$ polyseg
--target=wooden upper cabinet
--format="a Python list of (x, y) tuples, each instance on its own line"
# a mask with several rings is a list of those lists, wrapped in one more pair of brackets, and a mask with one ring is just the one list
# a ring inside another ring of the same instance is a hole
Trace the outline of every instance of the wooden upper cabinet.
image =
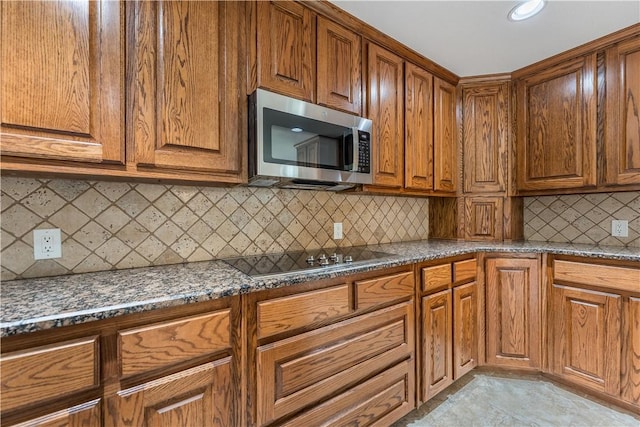
[(4, 155), (21, 157), (89, 162), (124, 163), (124, 80), (123, 3), (110, 1), (16, 1), (0, 3), (0, 47), (1, 63), (0, 152)]
[(640, 184), (640, 37), (618, 44), (606, 50), (606, 120), (605, 135), (605, 184), (617, 185), (634, 184)]
[(463, 89), (463, 139), (464, 167), (464, 193), (506, 192), (508, 156), (509, 128), (509, 83), (505, 83), (487, 84), (480, 87), (469, 87)]
[(317, 103), (323, 105), (361, 115), (362, 99), (362, 79), (361, 72), (362, 56), (361, 52), (362, 48), (360, 36), (322, 17), (317, 18)]
[(130, 145), (133, 149), (131, 154), (139, 168), (150, 167), (154, 170), (176, 170), (180, 173), (200, 173), (203, 179), (237, 182), (242, 180), (245, 139), (246, 102), (244, 77), (244, 40), (240, 32), (244, 26), (243, 5), (238, 2), (159, 1), (155, 2), (137, 2), (130, 5), (131, 45), (135, 48), (130, 67)]
[(518, 163), (517, 178), (518, 190), (528, 191), (581, 188), (596, 185), (596, 135), (597, 131), (596, 108), (596, 54), (594, 53), (558, 64), (538, 73), (516, 80), (517, 114), (517, 140), (516, 155)]
[(456, 90), (455, 86), (439, 78), (434, 77), (434, 155), (435, 162), (434, 173), (434, 191), (452, 192), (456, 192), (456, 177), (458, 172), (457, 161), (456, 126)]
[(433, 84), (433, 75), (414, 65), (407, 62), (405, 72), (405, 188), (420, 190), (433, 190), (433, 185)]
[(404, 79), (402, 58), (372, 43), (368, 43), (368, 68), (367, 97), (368, 117), (373, 121), (372, 150), (373, 184), (379, 186), (394, 187), (401, 188), (404, 183), (404, 96), (403, 85)]
[(303, 5), (294, 2), (276, 1), (259, 1), (257, 4), (258, 86), (286, 95), (311, 102), (315, 102), (316, 61), (315, 46), (315, 15)]

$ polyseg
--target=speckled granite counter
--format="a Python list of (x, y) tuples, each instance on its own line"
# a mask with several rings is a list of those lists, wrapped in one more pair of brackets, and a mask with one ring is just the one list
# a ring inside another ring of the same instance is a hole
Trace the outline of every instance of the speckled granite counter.
[(111, 271), (5, 282), (0, 286), (1, 310), (0, 337), (109, 318), (121, 315), (236, 295), (264, 289), (288, 286), (307, 281), (327, 278), (481, 251), (487, 252), (548, 253), (623, 260), (640, 261), (640, 248), (606, 247), (528, 242), (499, 244), (486, 243), (439, 241), (434, 240), (371, 246), (372, 250), (386, 252), (391, 256), (358, 265), (347, 265), (254, 279), (241, 273), (221, 261), (215, 261), (126, 270)]

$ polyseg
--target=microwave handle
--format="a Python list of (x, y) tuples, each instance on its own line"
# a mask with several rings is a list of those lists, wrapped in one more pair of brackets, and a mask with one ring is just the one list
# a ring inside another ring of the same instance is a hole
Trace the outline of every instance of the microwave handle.
[(360, 145), (359, 144), (359, 131), (358, 127), (351, 127), (352, 134), (352, 138), (353, 148), (352, 152), (353, 154), (352, 172), (359, 172), (359, 160), (360, 156), (359, 149)]

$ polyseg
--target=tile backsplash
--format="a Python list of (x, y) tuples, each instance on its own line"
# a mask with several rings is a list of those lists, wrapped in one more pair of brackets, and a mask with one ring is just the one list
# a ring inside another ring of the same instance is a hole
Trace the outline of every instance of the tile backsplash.
[[(347, 246), (426, 239), (428, 235), (428, 199), (307, 191), (240, 187), (226, 188), (111, 182), (3, 177), (1, 183), (1, 279), (6, 280), (207, 260), (232, 256), (336, 246)], [(33, 261), (33, 229), (60, 228), (62, 233), (62, 259)], [(344, 240), (332, 241), (333, 222), (343, 222)]]
[[(607, 193), (572, 195), (528, 197), (524, 201), (524, 234), (525, 240), (552, 242), (563, 242), (635, 247), (640, 247), (640, 192), (621, 192), (617, 193)], [(629, 237), (611, 237), (611, 223), (613, 219), (629, 220)]]

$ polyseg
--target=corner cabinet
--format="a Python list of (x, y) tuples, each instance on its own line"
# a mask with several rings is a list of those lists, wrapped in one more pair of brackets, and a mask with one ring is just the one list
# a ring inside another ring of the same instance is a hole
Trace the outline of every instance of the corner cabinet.
[(245, 28), (244, 4), (239, 2), (139, 1), (127, 3), (128, 11), (129, 43), (133, 48), (129, 71), (129, 117), (128, 134), (130, 155), (138, 170), (157, 177), (184, 177), (188, 174), (192, 180), (232, 182), (241, 182), (245, 179), (246, 136), (247, 104), (245, 93), (245, 39), (240, 29)]
[(593, 53), (551, 66), (535, 74), (519, 77), (515, 79), (516, 97), (516, 128), (517, 189), (523, 192), (532, 191), (596, 187), (596, 143), (597, 125), (596, 90), (597, 86), (596, 65), (596, 54)]
[(116, 1), (18, 1), (0, 3), (1, 70), (0, 151), (3, 157), (3, 169), (20, 170), (20, 159), (29, 159), (29, 163), (42, 164), (62, 160), (64, 164), (83, 163), (125, 164), (124, 116), (124, 4)]
[(605, 159), (605, 166), (604, 181), (605, 185), (621, 185), (640, 184), (640, 36), (630, 40), (622, 42), (606, 50), (606, 96)]
[(541, 311), (542, 302), (540, 288), (540, 260), (536, 257), (526, 258), (509, 255), (485, 259), (486, 315), (486, 363), (489, 365), (540, 370), (542, 357), (542, 324)]
[(414, 274), (411, 265), (304, 284), (291, 288), (283, 288), (247, 294), (243, 309), (248, 325), (248, 425), (275, 425), (300, 426), (323, 425), (358, 425), (363, 420), (375, 425), (389, 425), (415, 408), (414, 386), (415, 376)]
[(458, 169), (457, 160), (456, 127), (456, 90), (455, 86), (439, 78), (434, 77), (434, 151), (435, 155), (434, 168), (434, 191), (449, 192), (453, 194), (456, 190)]

